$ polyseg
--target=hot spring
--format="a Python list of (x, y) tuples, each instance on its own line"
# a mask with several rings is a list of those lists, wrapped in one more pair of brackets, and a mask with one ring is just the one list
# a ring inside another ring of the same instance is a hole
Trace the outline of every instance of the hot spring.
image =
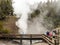
[[(37, 1), (36, 0), (33, 0), (33, 1), (31, 0), (28, 1), (28, 0), (13, 0), (13, 2), (16, 2), (13, 4), (14, 12), (16, 14), (17, 18), (20, 17), (16, 23), (16, 24), (19, 27), (19, 31), (18, 31), (20, 34), (40, 34), (43, 33), (47, 31), (47, 29), (41, 24), (43, 22), (43, 16), (40, 16), (33, 19), (32, 19), (34, 21), (32, 22), (28, 20), (30, 18), (29, 13), (33, 12), (33, 10), (36, 10), (38, 6), (38, 3), (40, 3), (41, 2), (40, 0)], [(47, 11), (40, 15), (43, 15), (48, 12)], [(47, 2), (47, 0), (42, 1), (42, 2)], [(32, 9), (34, 9), (32, 10)], [(20, 17), (21, 16), (21, 17)]]
[[(51, 1), (43, 0), (45, 1), (39, 0), (28, 0), (30, 1), (26, 0), (14, 0), (12, 1), (16, 3), (12, 4), (14, 9), (14, 13), (15, 13), (17, 18), (19, 18), (16, 23), (17, 27), (19, 27), (19, 32), (18, 30), (19, 34), (44, 34), (48, 31), (51, 31), (53, 29), (54, 25), (52, 21), (50, 19), (48, 23), (45, 19), (45, 18), (48, 14), (50, 10), (49, 11), (49, 7), (51, 9), (56, 7), (57, 4), (58, 5), (57, 1), (55, 0), (56, 1), (50, 0)], [(35, 14), (37, 13), (33, 12), (37, 10), (39, 10), (39, 14)], [(28, 42), (28, 44), (27, 45), (30, 43), (27, 41), (24, 42)], [(58, 12), (57, 8), (56, 8), (57, 12), (56, 13)], [(41, 1), (42, 1), (42, 2), (41, 3)], [(59, 6), (57, 6), (57, 7), (58, 7)], [(33, 14), (34, 14), (34, 15), (33, 16)], [(34, 16), (35, 15), (37, 16)]]

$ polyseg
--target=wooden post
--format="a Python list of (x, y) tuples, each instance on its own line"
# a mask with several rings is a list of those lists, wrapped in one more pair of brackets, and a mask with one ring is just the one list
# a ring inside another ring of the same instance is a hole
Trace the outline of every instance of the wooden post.
[(22, 40), (20, 40), (20, 45), (22, 45)]
[(56, 40), (54, 40), (55, 44), (53, 45), (56, 45)]
[(20, 45), (22, 45), (22, 36), (21, 34)]
[(51, 45), (50, 43), (49, 45)]
[(54, 42), (55, 40), (55, 45), (59, 45), (59, 29), (56, 37), (55, 35), (55, 39)]
[(59, 29), (58, 32), (58, 38), (57, 36), (58, 40), (58, 45), (59, 45)]
[(32, 45), (32, 35), (30, 35), (30, 45)]

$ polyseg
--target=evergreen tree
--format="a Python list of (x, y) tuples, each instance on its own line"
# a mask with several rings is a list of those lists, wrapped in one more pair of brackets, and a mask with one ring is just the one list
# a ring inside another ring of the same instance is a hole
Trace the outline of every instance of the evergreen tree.
[(0, 0), (0, 19), (4, 19), (5, 17), (9, 15), (13, 15), (13, 11), (12, 4), (12, 0)]

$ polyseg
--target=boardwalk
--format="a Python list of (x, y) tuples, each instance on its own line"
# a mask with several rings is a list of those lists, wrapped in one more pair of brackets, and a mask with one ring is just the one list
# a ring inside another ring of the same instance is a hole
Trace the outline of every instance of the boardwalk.
[(22, 40), (30, 40), (30, 45), (32, 45), (32, 40), (42, 40), (46, 42), (50, 45), (50, 44), (54, 44), (54, 42), (52, 42), (51, 38), (43, 34), (25, 34), (15, 35), (9, 34), (11, 35), (4, 34), (2, 35), (0, 35), (0, 39), (4, 39), (8, 40), (9, 39), (14, 40), (12, 39), (16, 40), (20, 40), (20, 45), (22, 45)]

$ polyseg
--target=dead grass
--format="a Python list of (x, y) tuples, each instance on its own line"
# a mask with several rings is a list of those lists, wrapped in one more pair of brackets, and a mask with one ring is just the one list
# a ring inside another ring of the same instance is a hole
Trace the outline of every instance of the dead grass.
[(17, 33), (18, 31), (18, 29), (16, 25), (15, 24), (15, 23), (17, 19), (15, 16), (7, 16), (5, 20), (3, 22), (3, 28), (6, 29), (10, 30), (12, 34), (13, 33)]

